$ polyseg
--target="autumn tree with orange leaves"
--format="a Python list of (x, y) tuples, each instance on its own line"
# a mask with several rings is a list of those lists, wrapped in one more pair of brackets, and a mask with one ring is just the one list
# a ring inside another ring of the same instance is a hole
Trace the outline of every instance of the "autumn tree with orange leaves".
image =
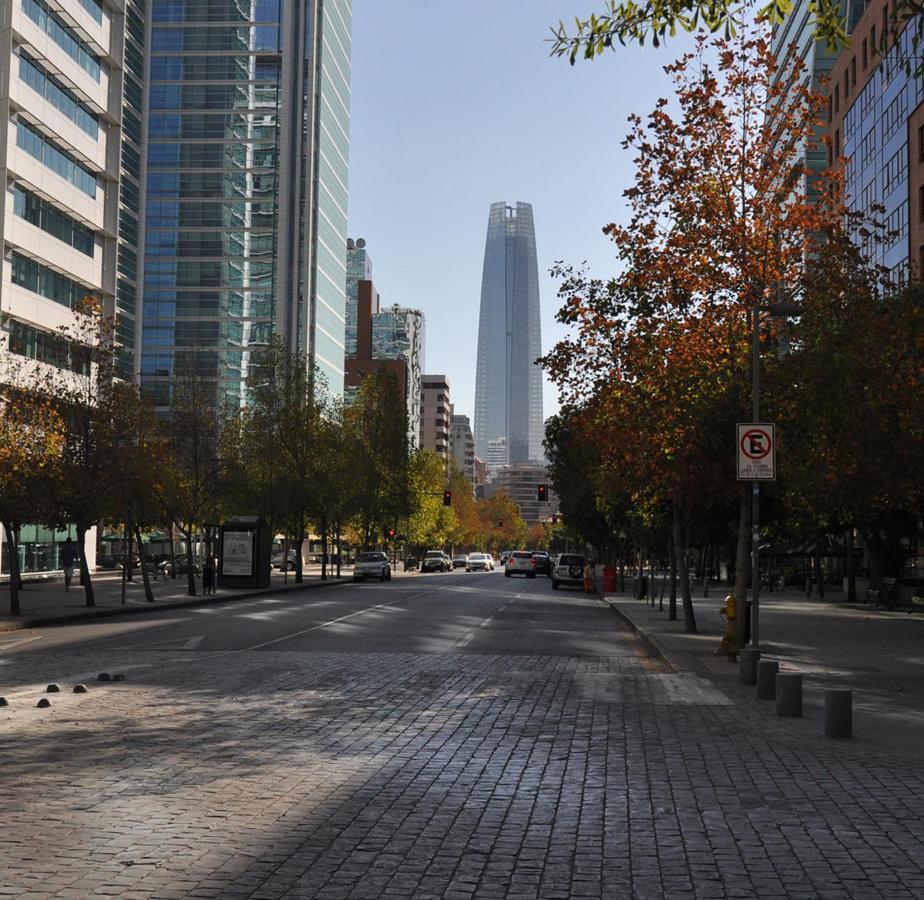
[[(696, 631), (688, 575), (688, 527), (695, 510), (719, 495), (739, 496), (735, 592), (743, 597), (748, 577), (750, 510), (748, 491), (735, 485), (734, 422), (749, 420), (749, 320), (757, 308), (798, 291), (806, 257), (843, 216), (838, 178), (812, 179), (804, 165), (805, 151), (816, 141), (822, 99), (803, 84), (803, 69), (797, 59), (778, 74), (766, 26), (757, 24), (730, 41), (699, 36), (695, 50), (666, 68), (676, 87), (674, 100), (661, 99), (646, 120), (633, 116), (624, 146), (635, 152), (636, 180), (626, 193), (629, 221), (604, 228), (614, 243), (620, 272), (608, 282), (589, 278), (582, 272), (562, 267), (560, 321), (574, 328), (574, 336), (560, 342), (543, 361), (566, 404), (586, 409), (610, 484), (650, 510), (667, 504), (687, 630)], [(772, 323), (761, 338), (772, 340)]]

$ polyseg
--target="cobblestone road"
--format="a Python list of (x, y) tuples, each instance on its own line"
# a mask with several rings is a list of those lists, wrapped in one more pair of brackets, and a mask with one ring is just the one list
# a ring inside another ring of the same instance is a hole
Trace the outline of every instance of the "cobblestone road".
[[(109, 653), (106, 664), (128, 674), (125, 683), (92, 686), (89, 695), (58, 694), (51, 710), (34, 709), (37, 687), (19, 687), (10, 710), (2, 710), (0, 893), (68, 897), (671, 897), (924, 897), (921, 767), (859, 757), (848, 745), (821, 741), (790, 744), (785, 726), (734, 713), (723, 693), (692, 675), (665, 673), (642, 658), (583, 658), (488, 655), (267, 652)], [(54, 659), (64, 687), (99, 667), (92, 655), (72, 653)], [(49, 662), (38, 654), (27, 662), (39, 674)]]

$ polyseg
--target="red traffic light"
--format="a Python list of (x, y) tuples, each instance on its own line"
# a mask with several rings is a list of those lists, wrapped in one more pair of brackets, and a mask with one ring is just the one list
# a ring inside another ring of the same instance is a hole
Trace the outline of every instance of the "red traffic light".
[(388, 536), (392, 538), (395, 536), (395, 529), (393, 528), (389, 528), (388, 531)]
[(452, 501), (452, 492), (448, 490), (443, 492), (443, 506), (450, 506)]
[(537, 487), (537, 493), (538, 501), (543, 502), (547, 502), (547, 484), (539, 484)]
[(498, 527), (503, 527), (503, 520), (498, 520)]

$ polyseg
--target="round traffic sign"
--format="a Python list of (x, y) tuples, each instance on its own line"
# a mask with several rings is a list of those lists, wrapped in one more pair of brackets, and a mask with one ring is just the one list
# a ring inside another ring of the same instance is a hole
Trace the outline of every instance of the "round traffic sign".
[(740, 443), (740, 448), (742, 452), (748, 459), (759, 460), (766, 458), (770, 453), (772, 449), (772, 440), (770, 434), (765, 429), (754, 427), (743, 432)]

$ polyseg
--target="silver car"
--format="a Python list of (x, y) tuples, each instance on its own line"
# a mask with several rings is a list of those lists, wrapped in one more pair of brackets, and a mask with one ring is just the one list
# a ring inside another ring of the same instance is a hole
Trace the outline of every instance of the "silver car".
[(381, 551), (367, 551), (359, 554), (353, 570), (353, 581), (364, 581), (369, 577), (376, 577), (381, 581), (391, 581), (391, 568), (386, 554)]

